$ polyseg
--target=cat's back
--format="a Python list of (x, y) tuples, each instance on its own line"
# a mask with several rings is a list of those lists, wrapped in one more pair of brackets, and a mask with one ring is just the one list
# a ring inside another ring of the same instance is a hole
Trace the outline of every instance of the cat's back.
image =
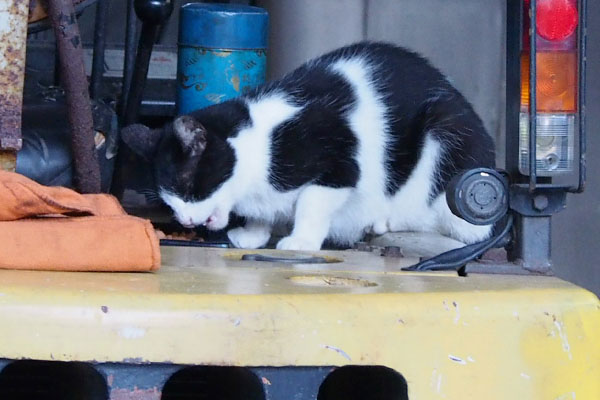
[(320, 98), (330, 98), (336, 94), (345, 95), (344, 90), (346, 82), (352, 84), (352, 76), (343, 76), (340, 72), (340, 66), (354, 65), (362, 74), (353, 78), (365, 78), (381, 95), (385, 96), (396, 90), (401, 89), (406, 98), (411, 98), (410, 104), (415, 104), (424, 101), (433, 87), (453, 90), (442, 74), (425, 59), (416, 53), (390, 43), (363, 41), (334, 50), (309, 61), (277, 80), (271, 82), (251, 92), (247, 96), (252, 99), (261, 98), (272, 93), (284, 92), (299, 102), (308, 101), (316, 101)]
[(489, 167), (494, 163), (493, 143), (470, 103), (450, 83), (443, 74), (418, 54), (392, 44), (380, 42), (360, 42), (333, 51), (309, 61), (280, 79), (256, 89), (245, 97), (250, 104), (261, 102), (272, 97), (295, 108), (294, 116), (274, 127), (271, 134), (271, 155), (270, 180), (280, 191), (296, 188), (310, 181), (332, 187), (357, 187), (363, 185), (371, 192), (382, 192), (392, 195), (405, 185), (422, 157), (428, 137), (439, 143), (441, 150), (432, 162), (435, 175), (428, 178), (435, 182), (430, 195), (434, 196), (442, 191), (450, 178), (459, 170), (482, 166)]

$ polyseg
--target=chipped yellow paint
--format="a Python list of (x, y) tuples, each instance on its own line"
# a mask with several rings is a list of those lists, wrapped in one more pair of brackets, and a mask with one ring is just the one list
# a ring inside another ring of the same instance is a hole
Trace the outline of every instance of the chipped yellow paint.
[(239, 75), (234, 75), (231, 79), (231, 83), (233, 87), (236, 92), (239, 92), (240, 88), (240, 79)]
[[(462, 277), (452, 273), (400, 273), (399, 268), (416, 260), (384, 258), (369, 253), (349, 252), (319, 253), (342, 262), (314, 265), (240, 261), (243, 251), (167, 248), (163, 251), (163, 269), (156, 273), (133, 274), (0, 271), (0, 358), (23, 358), (112, 362), (135, 359), (151, 362), (248, 366), (386, 365), (397, 370), (408, 380), (410, 399), (600, 399), (600, 304), (593, 294), (553, 277), (478, 275)], [(371, 282), (367, 285), (339, 284), (335, 282)]]

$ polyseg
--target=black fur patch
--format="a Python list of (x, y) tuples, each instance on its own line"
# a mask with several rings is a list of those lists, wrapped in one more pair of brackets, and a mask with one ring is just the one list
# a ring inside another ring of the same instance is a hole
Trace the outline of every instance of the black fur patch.
[(229, 137), (237, 135), (240, 128), (250, 123), (250, 119), (247, 108), (243, 102), (235, 100), (203, 109), (190, 114), (206, 128), (207, 134), (207, 140), (206, 147), (200, 155), (190, 155), (184, 148), (173, 132), (172, 123), (166, 126), (154, 160), (156, 187), (178, 195), (187, 201), (199, 201), (208, 197), (213, 193), (232, 175), (235, 162), (235, 155), (233, 149), (225, 140)]
[(306, 104), (302, 110), (294, 119), (279, 126), (273, 134), (271, 147), (272, 159), (269, 178), (271, 184), (278, 190), (283, 191), (292, 190), (310, 182), (319, 185), (338, 188), (355, 186), (359, 177), (359, 168), (354, 156), (356, 152), (357, 140), (347, 123), (345, 113), (354, 106), (355, 99), (350, 85), (339, 75), (328, 70), (322, 66), (315, 66), (306, 70), (300, 69), (278, 86), (288, 93), (293, 93), (293, 99), (300, 104)]
[(420, 118), (423, 125), (423, 131), (431, 133), (442, 145), (442, 155), (438, 163), (435, 184), (430, 195), (432, 199), (440, 193), (444, 191), (446, 186), (453, 177), (463, 171), (474, 168), (483, 167), (494, 168), (495, 164), (494, 142), (486, 132), (482, 122), (473, 110), (470, 104), (461, 96), (456, 96), (441, 98), (424, 106)]
[(241, 128), (250, 124), (250, 118), (249, 111), (244, 101), (240, 99), (235, 99), (198, 110), (189, 115), (195, 118), (206, 128), (209, 133), (217, 136), (223, 139), (236, 136)]

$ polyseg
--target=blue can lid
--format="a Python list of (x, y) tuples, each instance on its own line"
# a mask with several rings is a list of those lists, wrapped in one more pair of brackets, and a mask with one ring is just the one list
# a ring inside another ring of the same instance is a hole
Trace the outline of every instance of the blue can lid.
[(268, 12), (262, 8), (237, 4), (188, 3), (181, 7), (179, 26), (179, 44), (183, 45), (227, 49), (263, 49), (267, 47), (268, 23)]

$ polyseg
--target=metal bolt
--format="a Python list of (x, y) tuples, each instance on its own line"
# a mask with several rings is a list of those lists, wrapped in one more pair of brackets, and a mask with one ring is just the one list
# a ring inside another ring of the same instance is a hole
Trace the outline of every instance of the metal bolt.
[(545, 210), (548, 207), (549, 203), (548, 197), (546, 195), (540, 194), (541, 195), (536, 195), (533, 200), (533, 206), (535, 210), (541, 211)]
[(473, 189), (474, 195), (474, 200), (477, 205), (484, 207), (489, 205), (493, 200), (495, 193), (494, 188), (490, 185), (486, 184), (485, 182), (481, 182), (476, 185)]
[(385, 257), (404, 257), (402, 250), (399, 246), (386, 246), (382, 249), (382, 253), (381, 255)]
[(358, 251), (369, 252), (373, 251), (372, 250), (372, 246), (371, 246), (366, 242), (361, 242), (356, 242), (354, 245), (354, 249)]

